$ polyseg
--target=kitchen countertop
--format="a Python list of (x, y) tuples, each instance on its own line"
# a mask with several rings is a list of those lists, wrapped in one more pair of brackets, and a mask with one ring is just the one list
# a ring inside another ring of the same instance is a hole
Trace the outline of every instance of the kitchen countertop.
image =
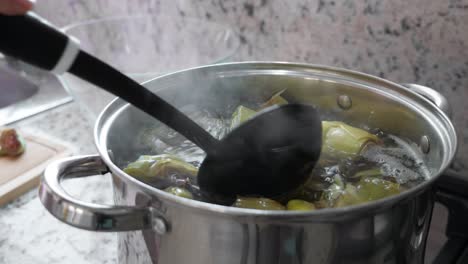
[[(34, 263), (39, 264), (70, 263), (116, 263), (117, 239), (115, 233), (97, 233), (77, 229), (62, 223), (47, 212), (37, 197), (37, 189), (34, 189), (16, 200), (0, 209), (0, 263)], [(69, 143), (73, 148), (74, 154), (91, 154), (96, 153), (92, 138), (92, 128), (86, 118), (86, 114), (76, 103), (72, 102), (17, 123), (15, 127), (21, 131), (36, 134), (43, 134)], [(65, 187), (69, 193), (85, 201), (112, 204), (112, 193), (110, 176), (84, 178), (66, 183)]]
[[(454, 169), (466, 171), (463, 160), (468, 159), (468, 140), (466, 99), (468, 95), (468, 35), (464, 33), (468, 18), (468, 5), (465, 0), (441, 1), (391, 1), (344, 1), (322, 0), (310, 2), (304, 0), (284, 1), (275, 0), (247, 1), (243, 3), (204, 0), (198, 1), (162, 1), (156, 0), (138, 1), (139, 5), (135, 5), (133, 0), (114, 1), (108, 0), (98, 1), (74, 0), (66, 1), (40, 0), (36, 11), (60, 26), (76, 21), (103, 16), (146, 12), (195, 17), (230, 23), (238, 31), (242, 46), (238, 55), (239, 60), (281, 60), (323, 64), (354, 69), (390, 79), (399, 82), (413, 82), (433, 87), (447, 96), (452, 106), (461, 110), (455, 111), (454, 120), (459, 133), (460, 149)], [(0, 209), (0, 263), (116, 263), (117, 249), (116, 235), (111, 233), (97, 233), (80, 230), (59, 222), (47, 212), (37, 198), (34, 190)], [(29, 132), (46, 134), (72, 144), (75, 154), (90, 154), (95, 153), (92, 137), (92, 126), (88, 123), (85, 113), (73, 102), (17, 123), (15, 127)], [(70, 193), (84, 200), (112, 204), (110, 177), (103, 176), (83, 179), (67, 184)], [(443, 223), (443, 210), (438, 207), (435, 213), (439, 218), (435, 222)], [(437, 230), (439, 234), (443, 232), (440, 224)], [(428, 250), (428, 254), (434, 254), (436, 250)]]

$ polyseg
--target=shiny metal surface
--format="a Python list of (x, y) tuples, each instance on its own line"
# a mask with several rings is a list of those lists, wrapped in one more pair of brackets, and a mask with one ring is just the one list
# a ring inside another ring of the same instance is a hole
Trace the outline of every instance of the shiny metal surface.
[(403, 86), (408, 88), (413, 91), (425, 97), (431, 101), (449, 117), (453, 116), (452, 115), (452, 110), (450, 105), (448, 101), (443, 95), (436, 91), (428, 87), (416, 84), (402, 84)]
[[(325, 221), (317, 220), (312, 216), (305, 218), (266, 219), (255, 215), (243, 217), (233, 217), (196, 212), (186, 207), (166, 204), (162, 204), (160, 210), (165, 210), (165, 216), (171, 224), (172, 231), (162, 237), (151, 231), (119, 233), (119, 263), (163, 263), (180, 264), (185, 263), (222, 264), (246, 264), (353, 263), (422, 263), (432, 208), (433, 199), (431, 191), (428, 190), (391, 208), (359, 214), (350, 213), (349, 217), (332, 219)], [(141, 192), (137, 186), (125, 184), (125, 189), (130, 192), (125, 194), (115, 189), (116, 199), (119, 203), (133, 202), (139, 198), (128, 193), (137, 194)]]
[[(67, 103), (71, 102), (72, 100), (71, 96), (67, 93), (66, 89), (62, 83), (57, 77), (14, 59), (7, 57), (0, 58), (0, 70), (5, 71), (11, 71), (31, 82), (37, 87), (35, 92), (29, 97), (4, 107), (0, 107), (0, 126), (7, 125), (20, 120)], [(8, 93), (8, 89), (18, 89), (21, 87), (4, 87), (0, 89), (0, 94)], [(5, 85), (5, 83), (0, 84)]]
[(421, 149), (421, 151), (425, 154), (429, 153), (430, 149), (430, 141), (428, 137), (424, 135), (423, 135), (420, 140), (419, 145)]
[(339, 95), (337, 99), (337, 103), (341, 109), (342, 108), (344, 110), (350, 109), (352, 106), (352, 102), (349, 96), (345, 95)]
[(160, 224), (166, 222), (153, 213), (153, 208), (147, 206), (143, 206), (139, 208), (122, 206), (106, 206), (82, 202), (73, 198), (67, 194), (60, 184), (61, 180), (102, 174), (108, 172), (107, 168), (98, 155), (93, 156), (79, 156), (65, 159), (55, 162), (48, 166), (44, 173), (44, 177), (39, 190), (39, 198), (49, 212), (60, 220), (66, 223), (82, 229), (98, 231), (123, 231), (147, 229), (153, 228), (153, 223), (156, 222), (160, 225), (155, 230), (165, 232), (166, 228), (164, 224)]
[[(429, 169), (427, 181), (401, 194), (374, 202), (345, 208), (325, 209), (310, 212), (264, 211), (219, 206), (174, 196), (152, 187), (125, 174), (120, 168), (142, 154), (155, 154), (139, 136), (147, 125), (155, 125), (156, 121), (119, 99), (112, 102), (101, 114), (95, 128), (95, 140), (102, 159), (112, 173), (114, 185), (114, 198), (117, 205), (127, 208), (144, 208), (149, 206), (162, 215), (167, 222), (169, 229), (165, 235), (159, 235), (152, 229), (131, 232), (119, 233), (119, 259), (121, 263), (151, 263), (174, 264), (197, 263), (203, 264), (228, 263), (254, 264), (311, 263), (422, 263), (428, 228), (434, 200), (431, 188), (434, 181), (452, 160), (456, 149), (456, 134), (448, 117), (431, 102), (417, 94), (397, 84), (361, 73), (320, 66), (282, 63), (235, 63), (202, 67), (163, 76), (146, 83), (147, 87), (177, 106), (195, 104), (228, 116), (238, 104), (264, 100), (276, 92), (288, 88), (284, 95), (288, 100), (316, 104), (323, 118), (341, 120), (359, 127), (377, 127), (387, 132), (418, 142), (423, 134), (431, 138), (431, 150), (426, 154), (420, 153), (416, 146), (414, 151), (422, 156)], [(344, 110), (337, 105), (338, 95), (347, 95), (352, 102), (352, 107)]]

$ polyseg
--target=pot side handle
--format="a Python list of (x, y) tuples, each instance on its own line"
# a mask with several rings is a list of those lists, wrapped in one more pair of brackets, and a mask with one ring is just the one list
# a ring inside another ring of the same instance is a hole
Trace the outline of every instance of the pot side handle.
[(450, 118), (452, 117), (452, 110), (450, 105), (448, 101), (442, 94), (435, 90), (431, 88), (424, 86), (416, 84), (402, 83), (404, 84), (400, 84), (410, 90), (415, 92), (426, 98), (432, 102)]
[(42, 203), (49, 212), (58, 219), (77, 228), (94, 231), (106, 231), (110, 232), (121, 231), (127, 231), (147, 229), (154, 229), (158, 234), (163, 234), (167, 232), (167, 223), (157, 211), (151, 207), (134, 207), (126, 206), (106, 205), (84, 202), (72, 197), (65, 191), (61, 185), (61, 180), (98, 175), (102, 175), (109, 172), (107, 167), (102, 160), (99, 155), (91, 155), (87, 156), (77, 156), (56, 161), (50, 164), (45, 171), (39, 187), (39, 198)]
[(447, 240), (436, 257), (432, 264), (459, 263), (468, 263), (468, 192), (468, 179), (464, 175), (450, 169), (447, 169), (437, 180), (435, 184), (435, 201), (445, 206), (448, 210), (448, 218), (445, 232)]

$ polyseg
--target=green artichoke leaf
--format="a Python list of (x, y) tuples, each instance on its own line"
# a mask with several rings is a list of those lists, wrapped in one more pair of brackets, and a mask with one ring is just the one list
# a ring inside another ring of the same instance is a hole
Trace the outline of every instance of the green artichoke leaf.
[(339, 121), (322, 121), (322, 156), (325, 158), (341, 159), (349, 157), (353, 157), (359, 155), (362, 149), (369, 143), (377, 143), (380, 141), (378, 137), (362, 129), (351, 126)]
[(244, 106), (241, 105), (236, 108), (237, 109), (233, 112), (232, 116), (230, 128), (231, 130), (253, 117), (257, 112), (256, 111)]
[(286, 206), (287, 210), (300, 211), (311, 211), (316, 209), (314, 204), (306, 201), (304, 200), (297, 199), (293, 199), (288, 202)]
[(124, 170), (128, 174), (137, 177), (151, 178), (158, 177), (164, 178), (171, 174), (179, 174), (191, 176), (196, 176), (198, 172), (198, 168), (172, 155), (166, 154), (162, 154), (160, 155), (143, 155), (139, 157), (136, 161), (129, 164)]
[(262, 105), (260, 109), (264, 109), (271, 106), (278, 105), (282, 105), (289, 104), (287, 103), (289, 102), (280, 95), (286, 91), (286, 89), (284, 89), (276, 93), (267, 101), (263, 104)]
[(179, 187), (172, 186), (165, 189), (164, 190), (164, 191), (172, 194), (177, 196), (189, 199), (193, 199), (193, 195), (187, 189), (180, 187)]
[(238, 197), (233, 205), (234, 207), (243, 208), (253, 209), (264, 210), (285, 210), (286, 208), (281, 204), (271, 199), (266, 198), (244, 197)]

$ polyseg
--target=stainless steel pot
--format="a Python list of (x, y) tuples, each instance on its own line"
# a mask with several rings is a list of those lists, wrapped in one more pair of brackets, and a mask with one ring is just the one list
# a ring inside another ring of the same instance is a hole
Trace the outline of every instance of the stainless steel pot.
[[(422, 263), (430, 219), (434, 201), (433, 183), (451, 162), (456, 150), (456, 134), (448, 116), (441, 109), (449, 112), (448, 105), (441, 95), (428, 88), (415, 85), (404, 86), (358, 72), (314, 65), (248, 62), (213, 65), (177, 72), (146, 82), (145, 86), (179, 107), (189, 104), (196, 104), (228, 114), (240, 102), (264, 100), (274, 92), (287, 88), (287, 99), (313, 103), (319, 107), (323, 116), (329, 119), (343, 120), (355, 126), (375, 127), (418, 143), (431, 175), (430, 179), (404, 193), (371, 203), (339, 209), (326, 209), (310, 212), (260, 211), (219, 206), (173, 196), (143, 183), (124, 173), (120, 168), (146, 151), (135, 138), (147, 124), (154, 123), (153, 119), (119, 99), (114, 100), (100, 115), (95, 128), (95, 141), (100, 155), (74, 157), (53, 163), (47, 169), (40, 187), (40, 199), (50, 213), (66, 223), (82, 229), (101, 231), (129, 231), (119, 233), (119, 262), (124, 263), (203, 264), (218, 263), (267, 264), (284, 263)], [(82, 202), (69, 196), (60, 185), (60, 180), (105, 173), (111, 171), (113, 179), (115, 206), (106, 206)]]

